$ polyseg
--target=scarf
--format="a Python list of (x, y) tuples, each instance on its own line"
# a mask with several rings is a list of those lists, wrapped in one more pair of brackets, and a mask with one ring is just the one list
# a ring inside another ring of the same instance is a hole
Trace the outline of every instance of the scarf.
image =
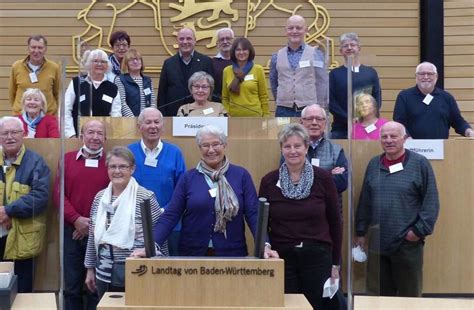
[(279, 180), (282, 193), (285, 198), (299, 200), (305, 199), (309, 196), (314, 179), (314, 171), (312, 166), (306, 158), (300, 179), (297, 184), (293, 184), (286, 163), (282, 164), (279, 170)]
[(217, 188), (214, 207), (216, 215), (216, 220), (214, 228), (214, 232), (219, 232), (223, 233), (225, 238), (227, 238), (226, 233), (226, 222), (231, 221), (234, 216), (236, 216), (239, 210), (239, 203), (236, 194), (226, 179), (225, 174), (228, 170), (230, 164), (226, 157), (222, 166), (218, 171), (210, 168), (202, 159), (198, 164), (196, 169), (202, 174), (213, 182), (217, 182)]
[(112, 69), (111, 71), (116, 75), (120, 75), (121, 73), (121, 64), (115, 56), (116, 55), (112, 54), (109, 57), (109, 59), (112, 65)]
[[(96, 224), (95, 222), (94, 235), (96, 253), (100, 244), (109, 244), (122, 249), (132, 249), (134, 244), (135, 236), (135, 216), (137, 192), (139, 186), (135, 179), (132, 177), (124, 190), (115, 200), (112, 204), (110, 204), (112, 197), (112, 185), (110, 182), (104, 192), (97, 209)], [(106, 230), (107, 213), (112, 207), (115, 211), (111, 221), (110, 226)]]
[(245, 77), (251, 70), (254, 64), (253, 61), (248, 61), (242, 69), (239, 68), (238, 64), (232, 62), (232, 66), (234, 74), (234, 78), (230, 84), (229, 86), (229, 90), (234, 93), (238, 95), (240, 94), (240, 84), (244, 81)]
[(25, 122), (27, 125), (27, 133), (28, 138), (34, 138), (36, 133), (36, 128), (37, 124), (41, 121), (44, 116), (45, 115), (43, 111), (40, 111), (39, 115), (36, 118), (32, 119), (30, 118), (26, 112), (24, 112), (22, 113), (22, 117)]

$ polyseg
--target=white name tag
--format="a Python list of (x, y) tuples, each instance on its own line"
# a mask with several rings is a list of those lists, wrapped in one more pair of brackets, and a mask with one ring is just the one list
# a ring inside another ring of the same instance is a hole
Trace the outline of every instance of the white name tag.
[(246, 81), (254, 80), (254, 75), (252, 74), (248, 74), (250, 75), (246, 75), (244, 79)]
[(324, 67), (324, 63), (321, 61), (314, 61), (313, 64), (314, 67), (322, 68)]
[(210, 190), (209, 188), (209, 193), (212, 198), (215, 198), (217, 193), (217, 188), (211, 188)]
[(211, 108), (204, 109), (203, 112), (204, 115), (212, 114), (214, 111), (214, 110), (211, 106)]
[(145, 160), (144, 165), (152, 167), (156, 167), (157, 165), (157, 161), (158, 163), (157, 159), (149, 157), (146, 157)]
[(151, 94), (151, 92), (150, 88), (146, 88), (145, 90), (144, 88), (144, 94), (147, 95)]
[(374, 131), (375, 129), (376, 131), (376, 127), (375, 124), (371, 124), (370, 126), (365, 127), (365, 131), (368, 133), (370, 133)]
[(359, 67), (352, 67), (352, 71), (356, 73), (360, 72), (359, 71)]
[(423, 104), (424, 103), (427, 105), (429, 105), (433, 98), (434, 97), (430, 94), (427, 94), (423, 100)]
[(305, 61), (300, 61), (299, 63), (299, 67), (302, 68), (309, 67), (310, 65), (310, 61), (308, 60), (303, 60)]
[(81, 95), (79, 99), (80, 102), (83, 102), (86, 98), (86, 96), (85, 95)]
[(320, 163), (320, 162), (319, 158), (312, 158), (311, 160), (311, 164), (314, 166), (319, 167)]
[(105, 94), (104, 94), (102, 98), (102, 100), (108, 102), (108, 103), (112, 103), (113, 99), (113, 98)]
[(85, 162), (85, 167), (99, 168), (98, 167), (98, 160), (96, 159), (86, 159)]
[(399, 163), (389, 166), (389, 169), (390, 173), (394, 173), (400, 171), (404, 169), (402, 163)]
[(277, 187), (281, 189), (280, 180), (278, 180), (276, 184)]
[(36, 73), (32, 72), (28, 74), (30, 75), (29, 76), (31, 83), (37, 83), (38, 81), (38, 77), (37, 79)]

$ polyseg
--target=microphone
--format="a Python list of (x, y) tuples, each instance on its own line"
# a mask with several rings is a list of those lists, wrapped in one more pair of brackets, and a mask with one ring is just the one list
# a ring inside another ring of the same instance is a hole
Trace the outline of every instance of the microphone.
[[(175, 105), (176, 103), (180, 103), (184, 104), (184, 101), (190, 98), (192, 98), (194, 97), (190, 94), (176, 100), (169, 102), (158, 107), (156, 108), (161, 111), (161, 109), (162, 109), (169, 106)], [(176, 112), (175, 115), (163, 115), (166, 116), (176, 116)]]

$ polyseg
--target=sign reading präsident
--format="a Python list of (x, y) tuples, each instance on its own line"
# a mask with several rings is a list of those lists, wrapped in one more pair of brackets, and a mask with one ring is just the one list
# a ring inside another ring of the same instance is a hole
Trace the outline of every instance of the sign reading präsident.
[(430, 160), (444, 160), (444, 140), (438, 140), (432, 139), (434, 140), (416, 139), (407, 139), (404, 145), (406, 149), (424, 156)]
[(213, 125), (219, 127), (223, 130), (226, 135), (228, 135), (228, 117), (173, 117), (173, 136), (196, 136), (197, 130), (207, 125)]

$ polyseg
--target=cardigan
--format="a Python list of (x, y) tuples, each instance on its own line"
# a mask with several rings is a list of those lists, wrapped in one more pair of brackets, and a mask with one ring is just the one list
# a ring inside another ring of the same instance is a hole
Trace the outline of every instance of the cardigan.
[[(58, 121), (56, 116), (48, 115), (46, 114), (40, 121), (36, 126), (36, 132), (34, 138), (59, 138), (60, 136), (58, 126)], [(27, 124), (24, 120), (21, 114), (17, 117), (19, 117), (23, 124), (24, 131), (26, 136), (28, 135), (28, 128)]]

